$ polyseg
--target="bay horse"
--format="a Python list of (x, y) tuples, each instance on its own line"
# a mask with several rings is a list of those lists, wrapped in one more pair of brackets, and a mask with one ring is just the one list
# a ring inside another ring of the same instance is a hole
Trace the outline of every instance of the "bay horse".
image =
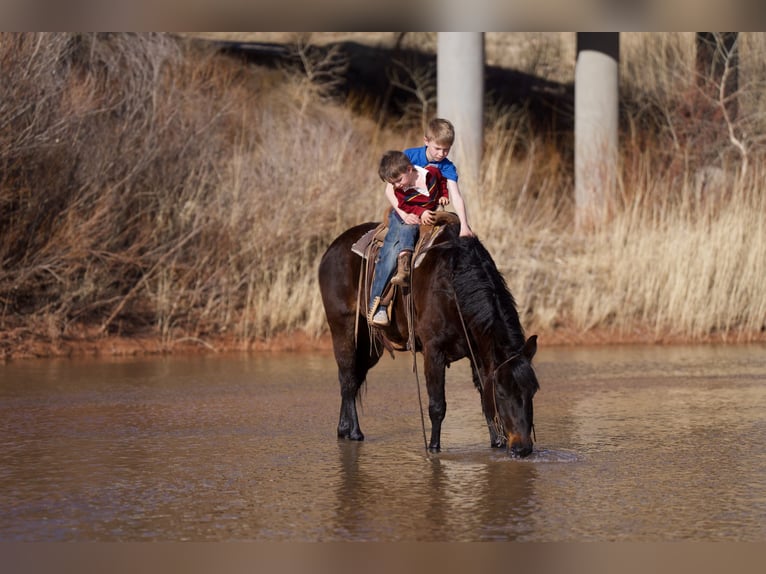
[[(536, 351), (536, 335), (525, 339), (514, 299), (490, 255), (478, 238), (459, 237), (459, 225), (449, 223), (417, 267), (413, 267), (410, 287), (415, 349), (423, 355), (431, 430), (428, 451), (439, 452), (441, 428), (446, 412), (445, 387), (445, 368), (464, 357), (470, 360), (473, 378), (489, 430), (491, 448), (506, 448), (512, 457), (527, 457), (533, 450), (533, 398), (539, 386), (531, 361)], [(318, 276), (323, 304), (331, 333), (340, 386), (341, 402), (337, 434), (340, 439), (365, 440), (359, 424), (356, 405), (359, 389), (383, 353), (383, 337), (398, 350), (406, 350), (409, 337), (407, 314), (401, 293), (395, 297), (392, 320), (387, 327), (369, 327), (366, 322), (366, 296), (358, 297), (365, 260), (350, 248), (367, 232), (377, 227), (378, 223), (370, 222), (346, 230), (329, 245), (320, 262)]]

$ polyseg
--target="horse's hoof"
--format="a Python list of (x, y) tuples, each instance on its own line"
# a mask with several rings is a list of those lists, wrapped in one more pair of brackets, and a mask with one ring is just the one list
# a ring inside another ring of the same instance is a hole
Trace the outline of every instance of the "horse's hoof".
[(428, 448), (429, 452), (433, 453), (437, 453), (440, 452), (440, 445), (436, 444), (436, 445), (431, 444)]
[(340, 439), (356, 441), (363, 441), (364, 437), (363, 433), (359, 432), (355, 433), (348, 432), (344, 432), (338, 431), (338, 438)]

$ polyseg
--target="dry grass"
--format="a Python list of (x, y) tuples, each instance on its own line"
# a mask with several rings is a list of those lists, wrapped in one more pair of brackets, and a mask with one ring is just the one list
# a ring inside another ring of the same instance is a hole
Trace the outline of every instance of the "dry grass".
[[(381, 152), (421, 141), (415, 121), (386, 128), (330, 99), (327, 85), (340, 70), (341, 60), (313, 61), (312, 75), (250, 67), (163, 35), (25, 34), (0, 34), (0, 65), (7, 80), (0, 85), (0, 332), (22, 331), (56, 341), (73, 337), (85, 327), (107, 334), (149, 333), (165, 341), (230, 339), (244, 345), (300, 329), (317, 336), (326, 330), (315, 277), (318, 260), (329, 241), (344, 228), (379, 217), (385, 204), (375, 169)], [(534, 130), (522, 108), (490, 110), (482, 181), (464, 189), (473, 223), (507, 277), (529, 332), (554, 333), (557, 329), (606, 330), (625, 339), (639, 332), (650, 338), (754, 340), (763, 336), (766, 305), (759, 292), (766, 279), (763, 183), (764, 87), (763, 34), (742, 34), (740, 114), (731, 125), (714, 113), (718, 107), (695, 91), (690, 34), (625, 34), (622, 48), (623, 136), (621, 193), (610, 225), (586, 237), (573, 234), (571, 151)], [(511, 47), (507, 35), (494, 34), (488, 53), (493, 62), (565, 82), (572, 74), (573, 35), (522, 34)], [(433, 35), (408, 35), (407, 41), (433, 47)]]
[(3, 34), (0, 38), (3, 67), (15, 81), (3, 82), (2, 112), (0, 210), (3, 239), (0, 249), (0, 329), (29, 328), (52, 339), (74, 336), (82, 325), (97, 324), (101, 332), (128, 335), (150, 331), (169, 343), (178, 338), (231, 336), (247, 341), (307, 325), (314, 333), (322, 328), (314, 278), (318, 253), (347, 222), (347, 214), (368, 211), (371, 202), (363, 190), (379, 186), (374, 170), (379, 148), (368, 144), (380, 136), (373, 122), (352, 117), (337, 106), (323, 103), (321, 91), (304, 77), (274, 71), (244, 72), (238, 63), (210, 52), (198, 52), (165, 35)]

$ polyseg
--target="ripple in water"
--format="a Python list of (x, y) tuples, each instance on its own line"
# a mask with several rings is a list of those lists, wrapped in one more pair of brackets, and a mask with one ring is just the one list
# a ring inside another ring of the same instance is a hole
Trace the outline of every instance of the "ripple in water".
[(544, 448), (540, 449), (535, 448), (529, 456), (523, 459), (512, 459), (521, 462), (546, 463), (570, 463), (579, 462), (583, 459), (575, 452), (557, 449), (548, 449)]
[(572, 463), (584, 461), (582, 456), (572, 451), (561, 449), (535, 448), (529, 456), (522, 459), (509, 456), (505, 449), (475, 449), (466, 448), (447, 450), (427, 456), (447, 461), (449, 460), (469, 463), (488, 462), (488, 458), (492, 463), (499, 462), (540, 463)]

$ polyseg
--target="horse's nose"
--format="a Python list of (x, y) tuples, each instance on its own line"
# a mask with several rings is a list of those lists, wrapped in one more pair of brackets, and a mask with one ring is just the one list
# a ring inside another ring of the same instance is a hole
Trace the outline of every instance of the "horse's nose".
[(533, 449), (532, 440), (523, 441), (525, 440), (509, 440), (508, 443), (509, 445), (508, 450), (511, 457), (516, 458), (524, 458), (528, 456), (532, 453)]

